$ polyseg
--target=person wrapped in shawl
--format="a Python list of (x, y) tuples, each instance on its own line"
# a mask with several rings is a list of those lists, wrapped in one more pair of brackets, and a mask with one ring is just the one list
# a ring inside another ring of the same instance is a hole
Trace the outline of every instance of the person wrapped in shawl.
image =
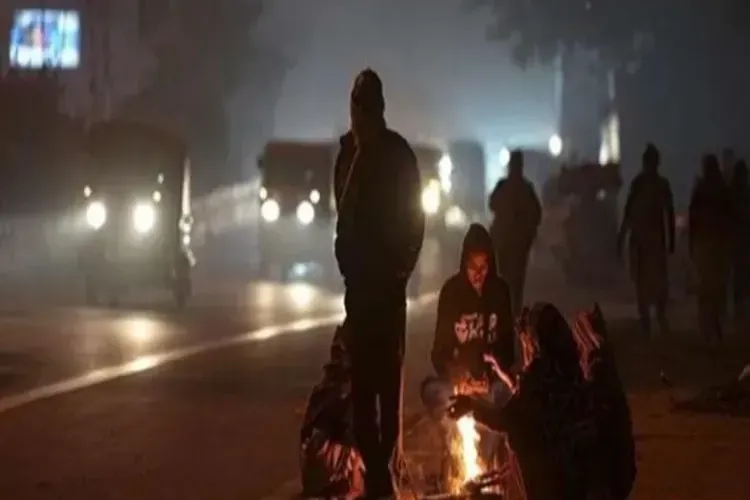
[(346, 323), (336, 329), (330, 351), (330, 360), (324, 367), (324, 378), (315, 386), (309, 398), (300, 433), (300, 472), (303, 489), (302, 498), (326, 498), (349, 499), (359, 498), (364, 492), (364, 466), (361, 455), (356, 445), (353, 430), (350, 379), (351, 362), (347, 347), (348, 328)]
[(592, 310), (578, 313), (574, 318), (572, 331), (579, 351), (580, 364), (584, 378), (592, 393), (593, 409), (597, 426), (604, 473), (608, 480), (609, 500), (624, 500), (628, 498), (632, 490), (637, 472), (634, 439), (631, 414), (626, 393), (617, 368), (614, 356), (609, 346), (606, 322), (597, 303)]
[(578, 345), (565, 319), (553, 305), (542, 303), (523, 311), (517, 328), (523, 349), (523, 370), (516, 383), (510, 381), (514, 394), (503, 408), (466, 396), (457, 396), (449, 412), (455, 419), (472, 412), (475, 419), (493, 430), (506, 433), (511, 447), (515, 453), (522, 472), (528, 500), (584, 500), (593, 494), (606, 491), (606, 475), (602, 469), (595, 416), (592, 410), (591, 394), (581, 369)]

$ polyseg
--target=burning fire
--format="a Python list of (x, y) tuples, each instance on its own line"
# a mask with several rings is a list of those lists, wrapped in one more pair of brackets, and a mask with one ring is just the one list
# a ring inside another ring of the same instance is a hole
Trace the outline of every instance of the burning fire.
[(462, 417), (457, 421), (458, 437), (458, 450), (460, 454), (461, 466), (461, 475), (460, 480), (462, 485), (478, 477), (483, 471), (478, 449), (480, 441), (480, 435), (476, 427), (476, 423), (473, 417), (468, 415)]
[[(457, 462), (458, 468), (456, 476), (453, 481), (453, 493), (461, 493), (465, 485), (469, 482), (477, 478), (485, 472), (483, 464), (479, 454), (479, 446), (481, 438), (476, 421), (472, 415), (466, 415), (457, 420), (456, 425), (457, 434), (452, 447), (452, 453)], [(463, 387), (454, 392), (458, 394), (465, 394), (474, 392), (477, 390), (470, 387)]]

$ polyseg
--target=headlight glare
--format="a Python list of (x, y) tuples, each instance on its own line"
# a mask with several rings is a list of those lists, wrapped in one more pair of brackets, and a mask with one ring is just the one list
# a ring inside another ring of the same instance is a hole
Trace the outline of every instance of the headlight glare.
[(277, 221), (280, 215), (280, 208), (279, 203), (272, 199), (268, 199), (262, 203), (261, 208), (261, 215), (264, 221), (271, 223)]
[(94, 229), (97, 230), (101, 228), (105, 225), (107, 218), (107, 212), (106, 207), (102, 201), (93, 201), (88, 206), (86, 213), (86, 221), (89, 226)]
[(145, 234), (151, 231), (154, 227), (156, 223), (156, 211), (153, 205), (150, 203), (141, 202), (141, 203), (136, 204), (133, 210), (133, 225), (137, 233), (141, 234)]
[(314, 221), (315, 215), (315, 211), (313, 205), (307, 201), (303, 201), (298, 205), (296, 213), (299, 222), (304, 225), (308, 225)]
[(440, 207), (441, 199), (441, 188), (439, 183), (435, 182), (430, 182), (423, 190), (421, 198), (422, 210), (428, 215), (433, 215), (437, 213)]

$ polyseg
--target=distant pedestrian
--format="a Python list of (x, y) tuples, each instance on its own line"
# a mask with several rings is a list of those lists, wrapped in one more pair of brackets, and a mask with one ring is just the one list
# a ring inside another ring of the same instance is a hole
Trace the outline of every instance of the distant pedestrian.
[(698, 304), (700, 332), (706, 340), (719, 340), (723, 338), (727, 290), (732, 255), (734, 210), (729, 189), (722, 174), (718, 159), (713, 155), (705, 155), (703, 159), (703, 171), (694, 188), (689, 207), (689, 251), (698, 275)]
[(524, 302), (524, 291), (529, 258), (532, 246), (535, 242), (542, 215), (541, 205), (532, 183), (524, 177), (524, 157), (520, 150), (511, 152), (508, 176), (498, 182), (489, 199), (489, 208), (493, 216), (490, 232), (494, 243), (500, 275), (508, 282), (511, 292), (513, 312), (516, 316), (522, 310)]
[(659, 174), (660, 154), (657, 148), (652, 144), (648, 144), (642, 156), (642, 170), (631, 183), (628, 194), (618, 238), (618, 252), (622, 254), (626, 238), (628, 242), (628, 256), (630, 275), (635, 286), (637, 306), (643, 334), (648, 338), (651, 334), (651, 307), (655, 308), (658, 322), (662, 335), (669, 334), (669, 324), (666, 311), (669, 289), (668, 270), (668, 256), (674, 253), (675, 245), (675, 218), (672, 192), (669, 181)]

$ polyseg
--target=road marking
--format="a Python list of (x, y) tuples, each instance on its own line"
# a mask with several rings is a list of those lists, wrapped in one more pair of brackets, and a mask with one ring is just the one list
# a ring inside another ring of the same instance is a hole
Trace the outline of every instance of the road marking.
[[(151, 369), (197, 355), (237, 345), (267, 340), (282, 335), (335, 325), (341, 322), (344, 317), (343, 312), (319, 317), (299, 320), (288, 323), (264, 327), (235, 336), (141, 357), (127, 363), (97, 370), (18, 394), (0, 398), (0, 414), (16, 409), (35, 402), (87, 388)], [(410, 307), (422, 308), (435, 300), (438, 293), (432, 292), (422, 295), (414, 301), (410, 301)]]

